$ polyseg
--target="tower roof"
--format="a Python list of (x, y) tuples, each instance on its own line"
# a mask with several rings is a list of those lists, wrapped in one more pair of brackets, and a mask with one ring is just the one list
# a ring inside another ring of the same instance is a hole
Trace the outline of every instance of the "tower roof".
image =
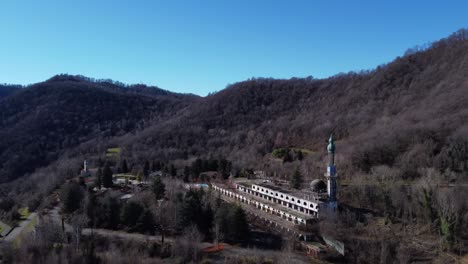
[(327, 147), (328, 152), (334, 153), (335, 151), (335, 145), (333, 137), (333, 134), (331, 134), (329, 139), (329, 143)]

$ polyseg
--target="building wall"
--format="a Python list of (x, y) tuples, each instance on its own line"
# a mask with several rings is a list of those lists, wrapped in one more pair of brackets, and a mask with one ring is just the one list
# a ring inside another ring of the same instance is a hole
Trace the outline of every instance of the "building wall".
[[(306, 224), (308, 216), (301, 217), (296, 215), (291, 214), (288, 212), (281, 209), (262, 202), (258, 200), (252, 199), (246, 196), (241, 194), (221, 187), (214, 184), (212, 184), (213, 189), (219, 192), (224, 195), (244, 203), (252, 206), (258, 209), (278, 216), (291, 222), (298, 224)], [(249, 188), (240, 185), (236, 185), (238, 190), (243, 191), (252, 195), (255, 195), (255, 192)], [(261, 194), (257, 192), (257, 196)]]
[(263, 186), (252, 184), (252, 190), (260, 193), (272, 199), (280, 200), (282, 202), (281, 205), (291, 208), (300, 212), (308, 212), (312, 211), (314, 213), (307, 213), (312, 215), (317, 216), (320, 210), (320, 203), (307, 200), (288, 194), (273, 190), (269, 188)]

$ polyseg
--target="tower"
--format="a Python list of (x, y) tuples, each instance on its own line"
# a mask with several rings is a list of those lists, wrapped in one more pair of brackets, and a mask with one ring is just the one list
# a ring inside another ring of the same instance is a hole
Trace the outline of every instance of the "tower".
[(330, 135), (329, 142), (327, 147), (328, 155), (328, 160), (327, 171), (325, 175), (327, 179), (327, 183), (328, 203), (328, 207), (334, 209), (336, 209), (337, 205), (337, 201), (336, 194), (337, 188), (336, 179), (337, 177), (335, 161), (335, 145), (333, 137), (333, 135)]
[(84, 165), (83, 172), (86, 173), (88, 172), (88, 165), (87, 160), (84, 160)]

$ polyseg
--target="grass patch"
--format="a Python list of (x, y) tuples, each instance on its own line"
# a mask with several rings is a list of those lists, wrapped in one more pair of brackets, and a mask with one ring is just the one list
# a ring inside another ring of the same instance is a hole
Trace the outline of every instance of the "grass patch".
[(114, 153), (116, 154), (121, 153), (121, 148), (108, 148), (107, 151), (107, 153)]
[(123, 149), (116, 147), (118, 148), (108, 148), (106, 151), (106, 157), (114, 157), (120, 155), (120, 154), (122, 150)]
[(38, 216), (36, 215), (35, 217), (31, 219), (31, 220), (25, 227), (13, 242), (13, 244), (15, 247), (19, 247), (21, 243), (21, 242), (26, 236), (29, 232), (33, 231), (35, 227), (38, 223)]
[(313, 151), (309, 149), (303, 148), (291, 148), (296, 152), (301, 151), (302, 153), (307, 155), (313, 153)]
[(12, 228), (8, 225), (5, 223), (1, 221), (0, 222), (0, 233), (6, 232), (8, 233)]
[(29, 207), (23, 207), (19, 209), (18, 208), (18, 213), (19, 213), (22, 219), (26, 219), (31, 214), (28, 208)]

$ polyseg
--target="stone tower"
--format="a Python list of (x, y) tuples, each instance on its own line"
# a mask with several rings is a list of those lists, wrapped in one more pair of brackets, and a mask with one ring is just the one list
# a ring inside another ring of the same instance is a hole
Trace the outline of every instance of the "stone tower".
[(329, 142), (327, 147), (328, 155), (328, 162), (327, 171), (325, 175), (327, 179), (327, 183), (328, 203), (328, 207), (332, 209), (336, 209), (337, 205), (337, 197), (336, 199), (337, 186), (336, 179), (337, 177), (335, 161), (335, 145), (333, 137), (333, 135), (330, 135)]

